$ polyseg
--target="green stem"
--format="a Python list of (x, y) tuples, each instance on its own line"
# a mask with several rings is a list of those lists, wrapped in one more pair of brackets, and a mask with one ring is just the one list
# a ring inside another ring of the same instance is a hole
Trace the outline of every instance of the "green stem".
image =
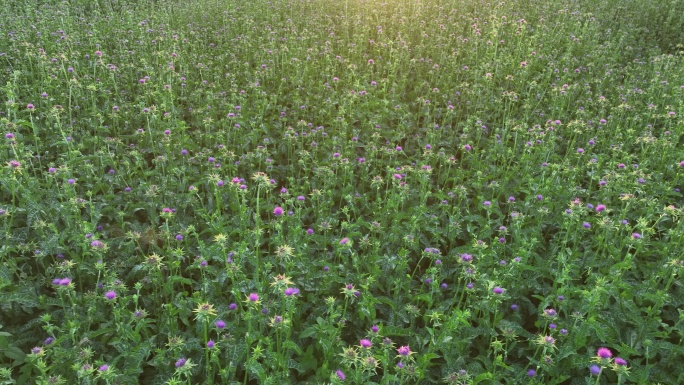
[(599, 374), (597, 376), (596, 380), (595, 385), (599, 385), (599, 383), (602, 371), (603, 371), (604, 367), (602, 366), (600, 369)]
[(255, 217), (255, 248), (254, 252), (255, 258), (255, 269), (254, 280), (255, 287), (258, 287), (258, 284), (260, 281), (259, 277), (260, 273), (259, 267), (259, 262), (260, 230), (260, 184), (257, 184), (256, 208)]
[(209, 384), (213, 384), (213, 379), (211, 373), (211, 366), (209, 358), (209, 349), (211, 349), (207, 346), (208, 342), (208, 321), (205, 317), (204, 322), (204, 333), (205, 355), (205, 364), (207, 380)]

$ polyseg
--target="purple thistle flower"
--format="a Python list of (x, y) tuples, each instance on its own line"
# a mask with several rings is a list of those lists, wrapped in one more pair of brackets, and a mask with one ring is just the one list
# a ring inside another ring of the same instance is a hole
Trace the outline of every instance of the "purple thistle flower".
[(625, 366), (627, 365), (627, 361), (620, 357), (616, 357), (614, 360), (615, 364), (619, 366)]
[(284, 211), (280, 206), (276, 206), (273, 211), (274, 215), (279, 216), (281, 216), (282, 215)]
[(344, 381), (346, 377), (344, 373), (340, 370), (337, 370), (335, 373), (336, 376), (342, 381)]
[(206, 347), (210, 349), (213, 348), (215, 346), (215, 342), (213, 340), (209, 340), (206, 345), (208, 346)]
[(530, 377), (534, 377), (536, 373), (537, 372), (533, 369), (529, 369), (527, 373), (528, 376)]
[(612, 357), (612, 353), (608, 348), (602, 347), (597, 350), (597, 356), (600, 358), (604, 359), (608, 359)]
[(117, 296), (116, 292), (114, 291), (108, 291), (105, 293), (105, 297), (109, 300), (112, 300), (116, 298)]
[(494, 292), (492, 293), (499, 295), (497, 294), (502, 294), (504, 291), (504, 289), (499, 287), (495, 287), (492, 291)]
[(411, 353), (409, 346), (402, 346), (397, 349), (397, 353), (402, 356), (409, 356)]
[(339, 242), (340, 245), (343, 245), (349, 242), (349, 239), (345, 237), (346, 238), (342, 238)]
[(101, 365), (98, 369), (98, 371), (103, 372), (108, 370), (109, 368), (110, 367), (106, 364)]
[(295, 288), (289, 287), (284, 290), (284, 294), (289, 297), (293, 296), (294, 295), (298, 295), (300, 292), (301, 291), (297, 288)]
[(361, 339), (360, 342), (360, 346), (364, 348), (370, 348), (372, 345), (371, 341), (367, 339)]
[(593, 375), (597, 376), (600, 374), (601, 370), (601, 368), (600, 367), (596, 365), (592, 365), (589, 369), (590, 370), (590, 374)]
[(222, 329), (226, 327), (226, 323), (222, 320), (218, 320), (215, 322), (215, 326), (219, 329)]
[(185, 358), (180, 358), (175, 362), (175, 366), (178, 368), (183, 367), (187, 361), (187, 359)]

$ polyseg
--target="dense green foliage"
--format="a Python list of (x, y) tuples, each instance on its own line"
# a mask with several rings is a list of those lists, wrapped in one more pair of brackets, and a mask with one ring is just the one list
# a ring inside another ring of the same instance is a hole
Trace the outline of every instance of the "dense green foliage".
[(568, 1), (324, 0), (180, 1), (73, 0), (61, 1), (0, 1), (0, 377), (0, 384), (343, 384), (684, 384), (684, 254), (684, 196), (684, 10), (683, 1)]

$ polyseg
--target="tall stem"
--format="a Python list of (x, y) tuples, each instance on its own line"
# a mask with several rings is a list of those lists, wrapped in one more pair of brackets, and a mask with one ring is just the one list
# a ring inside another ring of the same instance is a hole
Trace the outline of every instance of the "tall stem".
[(254, 252), (255, 258), (255, 266), (254, 283), (256, 288), (260, 281), (259, 276), (260, 276), (259, 263), (259, 257), (260, 235), (260, 183), (257, 186), (256, 208), (255, 217), (255, 248)]

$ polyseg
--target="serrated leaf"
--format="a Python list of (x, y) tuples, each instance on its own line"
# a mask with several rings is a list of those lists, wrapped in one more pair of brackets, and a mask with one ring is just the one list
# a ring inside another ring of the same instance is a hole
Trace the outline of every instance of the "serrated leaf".
[(480, 374), (473, 379), (473, 384), (477, 384), (483, 381), (490, 380), (494, 377), (493, 376), (491, 373), (487, 372)]

